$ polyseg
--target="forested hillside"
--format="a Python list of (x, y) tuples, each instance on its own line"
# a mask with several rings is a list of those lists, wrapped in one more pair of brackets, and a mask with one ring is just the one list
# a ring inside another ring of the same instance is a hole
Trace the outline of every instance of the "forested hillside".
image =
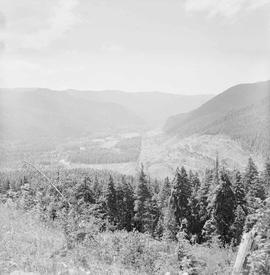
[[(0, 247), (7, 247), (1, 253), (3, 262), (0, 261), (0, 273), (8, 273), (16, 270), (38, 273), (70, 272), (71, 269), (81, 275), (91, 271), (97, 274), (105, 274), (109, 271), (114, 274), (158, 274), (186, 272), (190, 274), (231, 274), (236, 252), (243, 233), (250, 231), (259, 219), (264, 219), (264, 227), (259, 225), (258, 238), (263, 241), (253, 249), (244, 268), (251, 274), (269, 274), (269, 255), (264, 252), (269, 242), (267, 231), (270, 225), (265, 211), (268, 209), (266, 197), (269, 197), (270, 165), (269, 160), (261, 174), (250, 157), (244, 172), (226, 170), (220, 165), (218, 157), (214, 167), (209, 167), (202, 176), (187, 170), (183, 167), (177, 168), (173, 179), (166, 178), (162, 181), (148, 178), (144, 171), (143, 166), (136, 177), (101, 171), (77, 169), (71, 170), (54, 170), (40, 171), (31, 166), (25, 166), (24, 170), (9, 172), (1, 172), (0, 177), (0, 216), (5, 225), (1, 232)], [(29, 230), (38, 230), (40, 238), (36, 238), (34, 233), (29, 235)], [(11, 230), (16, 225), (20, 230)], [(26, 230), (24, 222), (29, 225)], [(263, 215), (258, 215), (258, 210)], [(4, 213), (10, 213), (9, 217)]]
[(206, 134), (224, 134), (238, 141), (248, 149), (257, 153), (266, 154), (269, 150), (269, 132), (270, 100), (270, 81), (251, 84), (241, 84), (233, 87), (220, 94), (190, 113), (182, 114), (169, 118), (165, 126), (165, 131), (170, 134), (182, 136), (188, 136), (193, 134), (197, 134), (201, 135)]

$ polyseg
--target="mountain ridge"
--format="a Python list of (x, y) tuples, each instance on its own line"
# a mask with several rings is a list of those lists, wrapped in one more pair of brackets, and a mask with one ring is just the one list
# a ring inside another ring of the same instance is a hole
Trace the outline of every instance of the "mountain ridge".
[[(224, 134), (238, 140), (250, 150), (254, 150), (259, 152), (264, 153), (270, 149), (269, 142), (266, 142), (266, 138), (270, 133), (269, 125), (270, 105), (270, 81), (264, 81), (264, 82), (240, 84), (232, 87), (208, 101), (198, 108), (188, 113), (180, 114), (169, 118), (165, 124), (164, 129), (167, 134), (185, 137), (195, 134)], [(262, 141), (266, 145), (260, 146)], [(233, 133), (237, 130), (238, 134)]]
[[(141, 131), (152, 126), (152, 123), (155, 119), (155, 125), (160, 125), (162, 121), (172, 114), (172, 110), (168, 107), (176, 98), (180, 98), (180, 106), (182, 103), (182, 110), (191, 110), (194, 106), (198, 106), (210, 96), (199, 96), (195, 103), (196, 96), (185, 96), (162, 93), (130, 93), (119, 91), (112, 92), (108, 91), (99, 92), (91, 91), (57, 90), (57, 91), (45, 88), (22, 88), (6, 89), (0, 88), (0, 110), (1, 114), (0, 129), (0, 138), (14, 140), (14, 139), (29, 140), (40, 137), (47, 138), (52, 138), (79, 137), (96, 132), (138, 131)], [(165, 104), (164, 111), (159, 111), (161, 104)], [(187, 100), (181, 103), (183, 98)]]

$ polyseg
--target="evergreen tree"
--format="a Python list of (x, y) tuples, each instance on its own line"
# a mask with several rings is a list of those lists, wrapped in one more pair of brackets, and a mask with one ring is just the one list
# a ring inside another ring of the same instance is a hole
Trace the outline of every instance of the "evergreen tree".
[(100, 197), (102, 192), (101, 189), (101, 184), (99, 182), (97, 175), (95, 175), (94, 180), (92, 185), (92, 189), (95, 200), (98, 201), (99, 197)]
[(217, 152), (216, 157), (215, 165), (214, 174), (214, 183), (216, 187), (219, 183), (219, 172), (220, 174), (219, 167), (219, 157)]
[(191, 186), (193, 195), (197, 194), (197, 193), (199, 189), (201, 184), (200, 181), (197, 171), (195, 174), (190, 170), (189, 174), (189, 178), (190, 186)]
[(166, 177), (163, 184), (162, 188), (159, 193), (159, 202), (160, 208), (167, 207), (169, 202), (169, 198), (171, 193), (171, 185), (168, 177)]
[(263, 179), (265, 187), (266, 192), (269, 197), (270, 193), (270, 158), (268, 158), (265, 164), (265, 168), (263, 174)]
[(176, 218), (174, 214), (174, 210), (172, 208), (170, 204), (169, 206), (163, 209), (162, 221), (161, 225), (162, 231), (162, 235), (161, 233), (163, 239), (172, 240), (177, 240), (177, 234), (180, 228), (176, 220)]
[(246, 206), (246, 197), (245, 186), (240, 172), (238, 171), (236, 171), (235, 177), (233, 185), (233, 189), (235, 196), (236, 207), (237, 205), (241, 206), (244, 210)]
[(123, 195), (123, 202), (122, 206), (120, 205), (118, 206), (123, 208), (123, 228), (124, 228), (129, 231), (131, 231), (133, 226), (134, 206), (134, 200), (133, 189), (130, 184), (128, 184), (125, 177), (122, 177), (122, 182), (121, 180)]
[(259, 206), (260, 203), (259, 203), (258, 199), (263, 200), (265, 199), (265, 194), (264, 185), (259, 177), (259, 174), (256, 166), (252, 159), (253, 158), (249, 158), (244, 177), (244, 180), (247, 193), (247, 199), (249, 210), (250, 213), (254, 212)]
[(215, 191), (213, 200), (211, 204), (212, 216), (215, 222), (216, 226), (216, 231), (219, 236), (223, 244), (230, 242), (231, 235), (230, 234), (230, 228), (234, 220), (235, 198), (234, 194), (231, 188), (231, 183), (227, 174), (225, 171), (222, 171), (220, 179), (220, 183), (217, 187)]
[[(200, 187), (196, 198), (198, 202), (197, 208), (198, 206), (198, 226), (200, 227), (199, 231), (201, 231), (203, 228), (205, 224), (210, 218), (210, 210), (208, 206), (209, 204), (209, 199), (208, 199), (210, 192), (210, 187), (212, 183), (213, 178), (213, 174), (211, 170), (207, 170), (206, 169), (204, 178)], [(199, 235), (199, 241), (202, 241), (203, 237)]]
[(113, 225), (115, 225), (117, 220), (117, 199), (115, 187), (113, 179), (111, 175), (110, 174), (109, 179), (105, 192), (105, 200), (107, 217), (109, 222)]
[(145, 218), (145, 216), (147, 216), (148, 209), (151, 198), (151, 194), (148, 188), (147, 183), (146, 175), (145, 174), (142, 165), (141, 170), (139, 176), (139, 181), (135, 191), (135, 195), (134, 210), (135, 214), (134, 218), (135, 224), (136, 229), (140, 231), (140, 232), (144, 232), (148, 226), (147, 226)]
[[(152, 193), (157, 194), (160, 192), (160, 185), (158, 180), (156, 178), (152, 184)], [(150, 179), (149, 177), (149, 181), (150, 183)]]
[(211, 214), (209, 219), (207, 220), (203, 226), (201, 235), (202, 235), (201, 237), (203, 241), (207, 241), (208, 242), (213, 240), (218, 237), (217, 228), (217, 224), (215, 219), (213, 215)]
[(154, 194), (149, 202), (148, 200), (147, 203), (147, 210), (144, 216), (145, 227), (145, 231), (149, 232), (153, 237), (155, 234), (156, 227), (157, 227), (160, 216), (160, 210), (158, 206), (158, 199), (156, 194)]
[(183, 221), (186, 217), (188, 219), (190, 214), (189, 203), (189, 202), (191, 195), (191, 189), (190, 184), (186, 171), (184, 167), (182, 167), (180, 171), (178, 168), (177, 168), (173, 186), (170, 198), (170, 205), (173, 210), (175, 217), (176, 222), (180, 227)]
[(120, 229), (120, 230), (124, 228), (124, 222), (125, 218), (124, 199), (124, 194), (123, 189), (121, 184), (117, 184), (115, 189), (116, 193), (116, 209), (115, 224), (116, 224), (118, 229)]
[(90, 204), (95, 202), (93, 193), (91, 189), (91, 180), (89, 177), (85, 177), (83, 181), (80, 183), (76, 184), (74, 192), (75, 197), (77, 201), (81, 201), (87, 204)]
[(193, 190), (189, 204), (190, 212), (189, 220), (188, 229), (189, 234), (193, 235), (198, 241), (202, 228), (202, 224), (200, 220), (200, 207), (197, 194), (196, 192), (196, 188)]
[(243, 230), (245, 223), (246, 218), (246, 214), (243, 209), (241, 205), (238, 205), (234, 213), (235, 219), (231, 227), (231, 236), (233, 240), (233, 244), (235, 245), (239, 245), (242, 236)]

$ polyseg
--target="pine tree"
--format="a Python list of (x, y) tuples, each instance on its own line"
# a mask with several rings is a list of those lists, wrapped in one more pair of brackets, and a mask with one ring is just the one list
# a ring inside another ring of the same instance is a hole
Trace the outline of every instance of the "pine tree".
[(191, 235), (195, 235), (196, 239), (200, 239), (199, 238), (202, 228), (202, 224), (200, 220), (200, 207), (197, 194), (195, 193), (195, 189), (194, 192), (192, 194), (189, 204), (190, 211), (190, 215), (188, 219), (189, 221), (188, 227), (188, 231)]
[(194, 195), (197, 194), (197, 193), (199, 189), (201, 184), (200, 181), (197, 171), (195, 174), (190, 170), (189, 175), (189, 179), (190, 185), (192, 189), (192, 192)]
[(113, 225), (115, 225), (117, 220), (117, 199), (115, 187), (113, 179), (111, 175), (110, 174), (109, 179), (105, 192), (105, 200), (107, 217), (109, 222)]
[(131, 231), (133, 226), (134, 206), (134, 200), (133, 189), (130, 184), (128, 184), (125, 177), (122, 177), (121, 183), (122, 187), (123, 195), (123, 206), (122, 204), (123, 212), (123, 229), (124, 227), (127, 231)]
[(148, 200), (147, 203), (147, 210), (144, 216), (145, 227), (145, 231), (149, 232), (153, 237), (155, 235), (155, 231), (160, 217), (160, 210), (158, 206), (158, 201), (157, 194), (154, 194), (149, 202)]
[(189, 202), (191, 195), (191, 191), (190, 184), (186, 171), (184, 167), (182, 167), (180, 171), (178, 168), (177, 168), (173, 186), (170, 198), (170, 205), (174, 212), (175, 218), (178, 225), (181, 226), (183, 220), (186, 218), (188, 219), (190, 214), (189, 203)]
[(115, 189), (116, 193), (116, 210), (115, 224), (116, 224), (118, 229), (120, 230), (124, 229), (124, 222), (125, 218), (124, 199), (124, 194), (123, 189), (121, 184), (117, 184)]
[(141, 232), (144, 232), (148, 226), (145, 223), (145, 216), (147, 216), (148, 209), (151, 198), (151, 194), (148, 188), (147, 183), (146, 175), (145, 174), (142, 165), (141, 170), (139, 176), (139, 181), (137, 187), (135, 191), (135, 195), (134, 210), (135, 214), (134, 218), (135, 224), (136, 229)]
[(100, 197), (102, 192), (101, 191), (101, 184), (99, 182), (97, 175), (95, 175), (94, 180), (92, 184), (92, 188), (90, 189), (92, 189), (95, 200), (98, 201), (99, 197)]
[(235, 177), (233, 185), (233, 190), (235, 195), (235, 199), (236, 205), (240, 205), (244, 210), (246, 206), (246, 197), (245, 186), (240, 172), (238, 171), (236, 171)]
[[(152, 193), (157, 194), (160, 192), (160, 185), (158, 180), (156, 178), (152, 184)], [(149, 181), (150, 183), (150, 178)]]
[(213, 215), (211, 214), (209, 219), (207, 220), (203, 226), (201, 235), (202, 235), (201, 237), (203, 241), (208, 242), (213, 240), (218, 237), (217, 228), (217, 224), (215, 219)]
[(265, 193), (264, 186), (260, 178), (259, 179), (259, 174), (256, 166), (252, 159), (253, 158), (249, 158), (244, 177), (244, 180), (247, 193), (247, 199), (249, 210), (250, 213), (254, 212), (259, 206), (260, 202), (259, 203), (258, 199), (263, 200), (265, 199)]
[(220, 174), (219, 167), (219, 156), (217, 151), (216, 156), (215, 166), (214, 173), (214, 184), (217, 186), (219, 183), (219, 172)]
[(163, 184), (162, 188), (159, 193), (159, 202), (160, 208), (167, 207), (169, 202), (169, 198), (171, 193), (171, 185), (168, 177), (166, 177)]
[(253, 158), (249, 158), (248, 163), (245, 174), (244, 179), (246, 186), (246, 188), (250, 196), (256, 197), (264, 200), (265, 194), (259, 178), (259, 174), (256, 166), (252, 159)]
[(163, 209), (162, 220), (161, 226), (162, 230), (162, 238), (166, 240), (177, 240), (177, 234), (180, 228), (176, 220), (176, 218), (174, 214), (174, 212), (171, 206), (169, 204), (169, 206)]
[(220, 179), (220, 183), (217, 187), (214, 193), (214, 197), (211, 206), (212, 213), (216, 226), (216, 231), (219, 236), (223, 244), (230, 242), (230, 228), (234, 220), (235, 198), (234, 194), (231, 187), (231, 183), (227, 174), (225, 171), (222, 171)]
[(263, 179), (265, 187), (266, 192), (269, 197), (270, 193), (270, 158), (269, 158), (266, 160), (265, 167), (263, 174)]
[[(211, 212), (208, 206), (209, 206), (209, 199), (208, 199), (210, 192), (210, 187), (212, 183), (213, 178), (213, 174), (211, 170), (206, 170), (204, 179), (201, 184), (196, 198), (198, 202), (198, 226), (200, 227), (199, 231), (203, 231), (202, 230), (205, 224), (210, 218), (210, 212)], [(199, 241), (202, 241), (203, 237), (204, 236), (199, 235)]]
[(91, 189), (91, 180), (89, 177), (85, 177), (83, 181), (83, 182), (76, 184), (74, 192), (75, 197), (77, 201), (81, 201), (85, 203), (86, 204), (90, 204), (95, 202), (93, 193)]
[(234, 213), (235, 219), (231, 227), (231, 236), (233, 240), (233, 244), (235, 245), (239, 245), (242, 236), (243, 230), (245, 223), (246, 218), (246, 214), (241, 205), (238, 205)]

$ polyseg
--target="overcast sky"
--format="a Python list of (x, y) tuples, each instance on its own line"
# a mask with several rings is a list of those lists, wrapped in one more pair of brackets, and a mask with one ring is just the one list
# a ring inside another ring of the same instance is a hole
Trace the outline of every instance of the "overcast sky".
[(45, 0), (0, 0), (0, 37), (1, 41), (0, 48), (0, 87), (45, 87), (59, 89), (73, 88), (78, 89), (117, 89), (129, 91), (161, 91), (185, 94), (218, 93), (231, 86), (243, 82), (252, 82), (270, 79), (270, 0)]

